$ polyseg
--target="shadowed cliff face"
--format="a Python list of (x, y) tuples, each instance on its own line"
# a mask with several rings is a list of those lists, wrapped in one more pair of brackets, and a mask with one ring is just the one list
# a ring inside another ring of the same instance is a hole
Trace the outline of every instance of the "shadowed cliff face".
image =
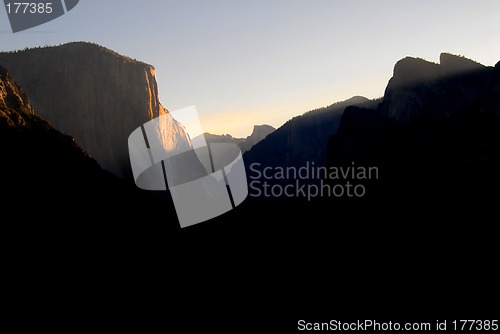
[[(30, 98), (33, 106), (39, 115), (45, 118), (61, 131), (72, 135), (99, 163), (102, 167), (118, 176), (131, 180), (131, 172), (128, 153), (127, 140), (131, 132), (149, 120), (169, 112), (159, 103), (157, 86), (154, 67), (128, 58), (96, 45), (85, 43), (72, 43), (61, 46), (27, 50), (13, 53), (0, 53), (0, 64), (4, 65), (17, 83), (21, 85)], [(190, 141), (182, 126), (170, 117), (169, 121), (163, 122), (161, 137), (167, 148), (177, 145), (190, 145)]]
[(419, 58), (407, 57), (397, 62), (394, 68), (394, 73), (386, 89), (383, 102), (380, 107), (383, 114), (394, 120), (403, 123), (408, 123), (418, 119), (446, 119), (454, 112), (476, 100), (481, 92), (482, 86), (488, 74), (488, 68), (469, 59), (444, 53), (440, 57), (440, 64), (435, 64)]
[(318, 165), (324, 165), (326, 160), (326, 153), (327, 149), (326, 144), (330, 136), (336, 133), (341, 118), (345, 108), (351, 105), (364, 105), (368, 106), (377, 105), (378, 101), (371, 101), (363, 97), (357, 96), (342, 102), (336, 103), (328, 107), (315, 110), (306, 113), (300, 116), (295, 117), (270, 134), (245, 153), (245, 162), (248, 166), (253, 163), (260, 163), (264, 166), (279, 166), (283, 167), (290, 166), (300, 167), (313, 162)]
[(470, 222), (482, 227), (488, 226), (489, 217), (497, 215), (500, 159), (500, 71), (498, 67), (487, 67), (461, 57), (443, 54), (439, 65), (412, 58), (406, 58), (397, 63), (382, 103), (377, 110), (352, 107), (345, 109), (337, 134), (329, 140), (329, 166), (349, 165), (354, 161), (362, 166), (379, 166), (381, 178), (373, 189), (370, 204), (374, 211), (390, 205), (391, 211), (409, 212), (425, 221), (428, 216), (443, 217), (441, 221), (437, 219), (443, 229), (449, 221)]

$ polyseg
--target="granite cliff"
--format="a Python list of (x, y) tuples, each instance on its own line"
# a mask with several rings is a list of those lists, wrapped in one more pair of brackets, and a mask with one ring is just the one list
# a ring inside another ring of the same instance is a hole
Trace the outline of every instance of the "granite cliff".
[(384, 207), (384, 213), (392, 212), (393, 221), (406, 217), (408, 212), (424, 221), (430, 216), (443, 218), (429, 220), (443, 223), (442, 227), (450, 228), (452, 222), (470, 221), (486, 227), (490, 217), (496, 214), (498, 197), (500, 158), (500, 67), (484, 66), (466, 58), (442, 53), (439, 65), (415, 58), (404, 58), (395, 65), (394, 74), (387, 87), (383, 102), (374, 109), (353, 107), (346, 108), (337, 133), (329, 139), (328, 166), (344, 166), (353, 163), (380, 168), (380, 177), (372, 188), (370, 213)]
[(248, 166), (253, 163), (260, 163), (264, 166), (279, 166), (283, 167), (290, 166), (300, 167), (309, 162), (318, 165), (324, 165), (326, 161), (327, 143), (329, 137), (336, 133), (341, 118), (345, 108), (351, 105), (365, 106), (370, 107), (378, 104), (379, 100), (370, 100), (364, 97), (356, 96), (347, 100), (333, 104), (327, 107), (314, 110), (307, 112), (300, 116), (294, 117), (264, 139), (256, 144), (252, 149), (245, 153), (245, 162)]
[(489, 75), (489, 71), (487, 67), (466, 58), (442, 52), (439, 65), (420, 58), (407, 57), (397, 62), (394, 68), (394, 73), (387, 86), (382, 104), (380, 106), (382, 113), (392, 119), (402, 123), (409, 123), (417, 119), (445, 119), (465, 105), (472, 103), (482, 91), (481, 85)]
[(89, 237), (96, 238), (105, 231), (117, 233), (133, 228), (134, 233), (149, 228), (159, 220), (155, 219), (154, 212), (143, 209), (151, 206), (162, 207), (161, 214), (166, 220), (159, 223), (166, 227), (177, 228), (174, 211), (164, 194), (155, 194), (143, 191), (102, 169), (98, 164), (71, 136), (61, 133), (48, 122), (37, 114), (26, 94), (13, 80), (4, 67), (0, 66), (0, 174), (2, 178), (1, 185), (0, 200), (4, 213), (2, 220), (2, 228), (34, 232), (38, 241), (43, 243), (49, 238), (60, 240), (72, 240)]
[[(79, 144), (105, 169), (122, 178), (131, 179), (131, 172), (128, 153), (127, 140), (131, 132), (149, 120), (162, 115), (169, 115), (168, 111), (160, 104), (154, 66), (125, 57), (98, 45), (80, 42), (76, 42), (59, 46), (30, 49), (14, 52), (0, 53), (0, 64), (4, 65), (17, 83), (24, 89), (37, 113), (49, 121), (57, 129), (74, 137)], [(180, 145), (190, 145), (190, 140), (183, 127), (172, 118), (167, 116), (162, 123), (162, 142), (168, 147)]]
[(246, 152), (253, 148), (256, 144), (265, 139), (265, 138), (276, 130), (274, 127), (267, 125), (255, 125), (253, 129), (252, 134), (245, 139), (243, 143), (240, 144), (241, 149), (244, 154)]
[(230, 143), (238, 145), (240, 147), (242, 154), (248, 151), (255, 145), (266, 138), (270, 134), (276, 130), (275, 128), (269, 125), (255, 125), (253, 129), (252, 134), (244, 138), (236, 138), (228, 134), (218, 135), (208, 133), (204, 133), (205, 140), (209, 143)]

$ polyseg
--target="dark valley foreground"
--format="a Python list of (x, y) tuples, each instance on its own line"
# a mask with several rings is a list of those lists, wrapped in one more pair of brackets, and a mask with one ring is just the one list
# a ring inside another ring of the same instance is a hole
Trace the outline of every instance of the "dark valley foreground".
[[(127, 149), (127, 135), (148, 120), (169, 113), (159, 102), (153, 68), (90, 43), (73, 43), (57, 47), (0, 54), (0, 78), (1, 226), (8, 243), (7, 258), (17, 265), (7, 273), (22, 287), (15, 291), (17, 303), (25, 303), (18, 291), (38, 300), (37, 314), (55, 299), (55, 291), (64, 296), (62, 306), (86, 301), (107, 318), (111, 304), (129, 316), (131, 300), (146, 295), (182, 314), (194, 307), (205, 314), (216, 315), (199, 326), (226, 329), (232, 320), (231, 332), (243, 324), (262, 331), (264, 324), (273, 326), (274, 332), (293, 332), (298, 317), (327, 313), (324, 319), (341, 314), (329, 311), (336, 305), (352, 317), (363, 318), (363, 308), (377, 312), (388, 303), (405, 317), (423, 314), (422, 310), (437, 309), (441, 316), (454, 308), (481, 311), (477, 318), (486, 317), (496, 299), (497, 226), (500, 155), (500, 63), (490, 68), (464, 58), (443, 54), (439, 65), (415, 58), (405, 58), (397, 63), (382, 100), (369, 100), (359, 96), (294, 118), (275, 131), (256, 129), (257, 144), (244, 154), (249, 181), (255, 181), (250, 166), (257, 163), (263, 168), (299, 168), (310, 163), (322, 168), (376, 167), (379, 171), (376, 179), (359, 181), (367, 188), (362, 197), (254, 197), (254, 189), (241, 205), (218, 218), (180, 230), (169, 192), (150, 192), (137, 189), (131, 180)], [(161, 131), (169, 143), (190, 145), (190, 138), (171, 116)], [(208, 291), (207, 304), (220, 299), (229, 289), (231, 314), (224, 319), (218, 307), (197, 304)], [(348, 174), (342, 181), (335, 178), (300, 180), (306, 186), (333, 186), (353, 181)], [(184, 326), (190, 323), (169, 310), (169, 323)], [(295, 180), (270, 179), (269, 184), (281, 187), (293, 185)], [(191, 305), (182, 307), (173, 302), (173, 294)], [(342, 292), (349, 295), (345, 303), (338, 298)], [(224, 135), (217, 141), (235, 140)], [(404, 300), (388, 300), (393, 294)], [(365, 299), (374, 299), (371, 305), (364, 305)], [(101, 304), (104, 295), (112, 302)], [(438, 304), (436, 295), (446, 300)], [(66, 295), (77, 290), (77, 297)], [(339, 278), (350, 282), (337, 284)]]

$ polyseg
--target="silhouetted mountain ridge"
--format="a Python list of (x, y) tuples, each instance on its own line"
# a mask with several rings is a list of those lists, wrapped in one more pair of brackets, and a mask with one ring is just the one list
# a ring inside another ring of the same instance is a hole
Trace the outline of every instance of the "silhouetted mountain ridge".
[[(346, 108), (336, 135), (332, 136), (329, 143), (329, 166), (349, 165), (352, 161), (367, 166), (378, 166), (383, 177), (373, 191), (372, 206), (389, 204), (398, 212), (422, 210), (440, 215), (447, 213), (451, 217), (467, 216), (482, 224), (486, 222), (484, 218), (495, 210), (496, 192), (500, 185), (498, 170), (500, 165), (500, 71), (498, 67), (487, 67), (462, 57), (441, 54), (441, 65), (406, 58), (396, 64), (393, 77), (389, 83), (383, 101), (377, 109)], [(428, 73), (420, 73), (425, 68)]]
[(318, 165), (324, 165), (326, 160), (326, 145), (328, 138), (336, 132), (343, 112), (346, 107), (351, 105), (368, 106), (378, 105), (378, 100), (370, 100), (360, 96), (356, 96), (347, 100), (333, 104), (327, 107), (313, 110), (291, 119), (256, 145), (249, 151), (245, 155), (245, 162), (247, 166), (253, 163), (259, 163), (265, 166), (293, 166), (297, 167), (304, 166), (306, 162), (313, 162)]
[(475, 100), (482, 89), (480, 85), (488, 75), (488, 68), (467, 58), (442, 53), (440, 57), (441, 64), (435, 64), (419, 58), (406, 57), (395, 64), (393, 76), (388, 83), (380, 109), (382, 113), (399, 122), (407, 123), (417, 118), (448, 118), (450, 114)]
[(204, 133), (205, 140), (210, 143), (230, 143), (238, 145), (243, 153), (247, 152), (249, 150), (256, 144), (267, 137), (271, 133), (277, 129), (269, 125), (255, 125), (251, 134), (245, 138), (235, 138), (229, 134), (217, 135), (208, 133)]
[(445, 75), (452, 75), (463, 74), (469, 72), (479, 71), (485, 69), (485, 66), (473, 60), (467, 58), (463, 56), (459, 56), (444, 52), (440, 54), (440, 66)]
[(243, 153), (247, 152), (251, 149), (258, 143), (265, 139), (265, 138), (276, 130), (274, 127), (267, 125), (255, 125), (253, 129), (252, 134), (246, 138), (244, 142), (240, 144), (241, 149)]

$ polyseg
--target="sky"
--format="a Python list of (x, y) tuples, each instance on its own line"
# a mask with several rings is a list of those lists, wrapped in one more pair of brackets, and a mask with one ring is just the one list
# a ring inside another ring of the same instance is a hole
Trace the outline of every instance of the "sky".
[(125, 55), (155, 65), (161, 103), (171, 111), (196, 104), (205, 131), (217, 134), (230, 134), (236, 137), (247, 137), (255, 124), (268, 124), (278, 127), (294, 116), (358, 95), (373, 98), (382, 97), (396, 61), (407, 56), (416, 56), (438, 63), (441, 51), (462, 55), (487, 65), (494, 66), (500, 59), (500, 0), (490, 0), (287, 0), (80, 0), (78, 6), (60, 18), (23, 32), (12, 33), (4, 8), (0, 8), (0, 50), (5, 51), (45, 45), (56, 45), (73, 41), (87, 41), (99, 44)]

